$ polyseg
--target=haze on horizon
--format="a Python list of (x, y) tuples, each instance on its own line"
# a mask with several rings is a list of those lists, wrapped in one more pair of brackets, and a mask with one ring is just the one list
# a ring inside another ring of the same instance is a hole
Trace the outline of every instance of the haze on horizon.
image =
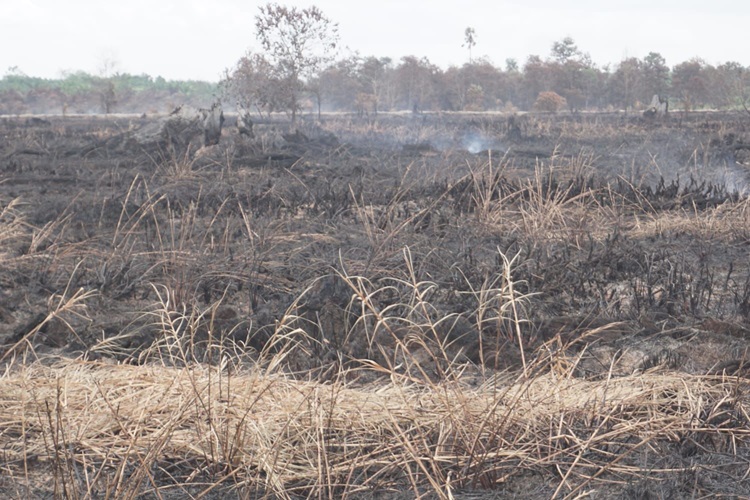
[[(343, 57), (357, 51), (362, 56), (390, 57), (395, 61), (408, 54), (426, 58), (443, 68), (468, 62), (468, 50), (462, 46), (464, 29), (470, 26), (476, 30), (477, 41), (473, 57), (486, 57), (500, 67), (507, 58), (514, 58), (522, 65), (530, 54), (548, 57), (552, 43), (570, 35), (582, 51), (590, 54), (596, 65), (614, 67), (626, 57), (645, 57), (650, 51), (662, 53), (670, 67), (698, 56), (711, 65), (731, 61), (750, 67), (747, 28), (750, 24), (750, 1), (719, 0), (709, 3), (696, 0), (614, 0), (605, 4), (595, 0), (539, 1), (502, 0), (497, 2), (475, 0), (453, 1), (418, 0), (407, 2), (392, 0), (356, 3), (344, 0), (291, 1), (278, 3), (303, 7), (316, 5), (329, 17), (339, 23)], [(248, 49), (257, 48), (253, 20), (261, 2), (226, 0), (203, 1), (195, 0), (133, 0), (126, 2), (102, 2), (98, 0), (1, 0), (0, 11), (0, 77), (13, 67), (26, 75), (53, 78), (72, 70), (100, 74), (104, 60), (115, 61), (119, 72), (183, 79), (219, 81), (225, 69), (232, 67)]]

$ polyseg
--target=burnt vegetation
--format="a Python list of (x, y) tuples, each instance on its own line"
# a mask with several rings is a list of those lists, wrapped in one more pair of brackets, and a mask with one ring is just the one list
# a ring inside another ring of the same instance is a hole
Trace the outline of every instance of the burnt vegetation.
[(384, 492), (442, 498), (467, 496), (574, 497), (585, 493), (626, 498), (747, 494), (747, 337), (750, 332), (750, 210), (748, 206), (747, 119), (741, 113), (703, 114), (653, 120), (616, 114), (491, 116), (343, 116), (301, 121), (293, 131), (285, 121), (256, 119), (250, 136), (226, 126), (217, 144), (204, 145), (200, 129), (157, 127), (149, 119), (95, 118), (2, 119), (0, 159), (0, 305), (3, 375), (3, 490), (13, 496), (103, 497), (162, 497), (171, 495), (265, 497), (374, 497)]

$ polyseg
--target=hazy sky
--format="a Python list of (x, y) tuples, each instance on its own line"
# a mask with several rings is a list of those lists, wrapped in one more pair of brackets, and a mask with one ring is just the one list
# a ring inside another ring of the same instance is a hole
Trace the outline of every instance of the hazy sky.
[[(547, 57), (553, 42), (567, 36), (573, 37), (582, 51), (589, 53), (596, 64), (615, 64), (626, 57), (643, 57), (650, 51), (660, 52), (671, 66), (697, 56), (712, 64), (734, 61), (750, 67), (750, 0), (540, 0), (414, 0), (380, 0), (374, 1), (334, 0), (301, 1), (291, 0), (278, 3), (305, 7), (314, 4), (340, 25), (341, 44), (363, 55), (389, 56), (396, 60), (405, 55), (425, 56), (440, 66), (460, 65), (468, 60), (468, 51), (462, 47), (464, 29), (471, 25), (478, 35), (474, 56), (487, 56), (497, 65), (504, 65), (505, 58), (514, 57), (522, 64), (530, 53)], [(233, 65), (247, 49), (256, 47), (253, 23), (259, 5), (266, 2), (227, 0), (0, 0), (0, 76), (13, 66), (32, 76), (57, 77), (65, 70), (82, 70), (96, 74), (106, 58), (118, 60), (118, 71), (164, 77), (168, 79), (193, 79), (218, 80), (224, 69)]]

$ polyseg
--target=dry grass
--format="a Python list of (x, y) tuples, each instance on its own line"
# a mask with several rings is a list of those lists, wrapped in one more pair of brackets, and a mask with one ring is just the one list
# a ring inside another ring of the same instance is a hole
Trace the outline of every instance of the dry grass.
[(21, 211), (19, 210), (21, 203), (21, 199), (14, 199), (3, 205), (0, 205), (0, 261), (6, 261), (15, 257), (12, 252), (14, 244), (18, 245), (20, 240), (24, 239), (30, 231), (23, 218)]
[(495, 489), (519, 475), (543, 474), (548, 494), (572, 499), (614, 481), (623, 485), (643, 472), (634, 461), (640, 453), (668, 445), (705, 446), (708, 438), (717, 451), (730, 452), (747, 438), (747, 401), (738, 395), (738, 380), (659, 373), (591, 381), (577, 379), (548, 360), (536, 366), (539, 374), (532, 378), (494, 377), (474, 386), (453, 382), (418, 385), (394, 377), (389, 383), (348, 383), (341, 379), (327, 384), (271, 373), (259, 366), (236, 369), (226, 360), (220, 368), (197, 364), (179, 369), (159, 365), (127, 366), (102, 363), (61, 361), (48, 367), (40, 363), (12, 367), (0, 379), (0, 442), (4, 451), (4, 475), (23, 485), (33, 464), (49, 464), (55, 481), (46, 488), (60, 498), (133, 498), (144, 494), (162, 498), (171, 490), (188, 492), (198, 498), (220, 491), (234, 490), (240, 496), (355, 498), (367, 492), (412, 490), (415, 496), (450, 498), (453, 492), (476, 487)]
[(746, 199), (736, 203), (728, 203), (702, 210), (695, 207), (647, 215), (637, 222), (633, 231), (645, 237), (655, 237), (662, 238), (671, 236), (676, 234), (688, 236), (697, 240), (720, 242), (727, 245), (746, 245), (750, 240), (750, 199)]

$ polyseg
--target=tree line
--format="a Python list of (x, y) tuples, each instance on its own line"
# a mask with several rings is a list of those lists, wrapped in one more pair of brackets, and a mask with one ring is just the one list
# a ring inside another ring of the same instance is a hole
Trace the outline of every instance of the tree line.
[(662, 54), (653, 51), (642, 59), (627, 58), (614, 67), (595, 65), (588, 54), (580, 50), (571, 36), (554, 42), (548, 56), (530, 55), (522, 66), (516, 60), (508, 59), (502, 69), (487, 59), (474, 59), (471, 53), (477, 42), (477, 33), (471, 26), (465, 29), (463, 46), (469, 50), (469, 63), (444, 70), (423, 57), (405, 56), (397, 62), (391, 59), (356, 55), (335, 59), (339, 38), (337, 25), (316, 7), (302, 9), (270, 3), (260, 7), (255, 19), (256, 36), (262, 50), (249, 52), (227, 71), (221, 85), (225, 97), (233, 98), (244, 108), (267, 113), (286, 111), (293, 117), (303, 108), (331, 111), (353, 111), (362, 114), (401, 110), (424, 111), (497, 111), (536, 110), (554, 112), (567, 108), (571, 111), (590, 110), (643, 109), (658, 95), (658, 102), (676, 105), (686, 111), (699, 108), (747, 108), (750, 89), (749, 69), (733, 61), (713, 67), (698, 57), (669, 68)]
[(214, 100), (217, 93), (217, 84), (203, 81), (173, 81), (147, 75), (133, 75), (119, 72), (109, 76), (93, 75), (82, 71), (67, 73), (58, 78), (48, 79), (25, 75), (15, 68), (11, 68), (0, 81), (0, 114), (12, 115), (25, 114), (86, 114), (119, 112), (124, 113), (163, 113), (185, 103), (195, 107), (206, 107)]
[(478, 36), (473, 28), (466, 28), (464, 45), (469, 51), (468, 63), (443, 69), (426, 58), (410, 55), (396, 61), (386, 57), (353, 55), (338, 57), (338, 26), (316, 7), (302, 9), (271, 3), (261, 6), (254, 22), (260, 49), (246, 53), (218, 82), (176, 81), (117, 73), (104, 77), (76, 71), (54, 80), (26, 76), (12, 68), (0, 81), (0, 114), (45, 113), (165, 112), (182, 103), (204, 108), (216, 100), (262, 114), (286, 112), (294, 119), (298, 112), (353, 112), (364, 116), (386, 111), (531, 111), (640, 110), (647, 108), (656, 94), (673, 109), (743, 109), (750, 113), (750, 68), (733, 61), (714, 66), (697, 57), (670, 67), (660, 53), (652, 52), (642, 58), (629, 57), (612, 66), (599, 66), (568, 37), (553, 43), (548, 56), (531, 55), (522, 63), (508, 58), (502, 67), (485, 58), (471, 57)]
[[(524, 111), (643, 110), (650, 104), (654, 95), (669, 100), (670, 109), (690, 110), (701, 109), (747, 109), (750, 105), (750, 68), (734, 62), (713, 66), (698, 58), (680, 63), (670, 68), (661, 54), (653, 51), (641, 59), (633, 57), (623, 60), (613, 68), (595, 65), (588, 55), (579, 50), (572, 39), (568, 38), (554, 44), (548, 58), (531, 54), (522, 65), (512, 59), (506, 61), (504, 67), (499, 67), (487, 59), (474, 59), (462, 66), (443, 69), (423, 57), (406, 56), (397, 61), (388, 58), (356, 55), (337, 60), (303, 82), (305, 90), (299, 104), (309, 110), (352, 112), (371, 114), (381, 111)], [(289, 110), (283, 79), (274, 76), (273, 66), (262, 53), (247, 53), (226, 76), (222, 84), (232, 89), (232, 93), (247, 100), (249, 105), (262, 114)]]

